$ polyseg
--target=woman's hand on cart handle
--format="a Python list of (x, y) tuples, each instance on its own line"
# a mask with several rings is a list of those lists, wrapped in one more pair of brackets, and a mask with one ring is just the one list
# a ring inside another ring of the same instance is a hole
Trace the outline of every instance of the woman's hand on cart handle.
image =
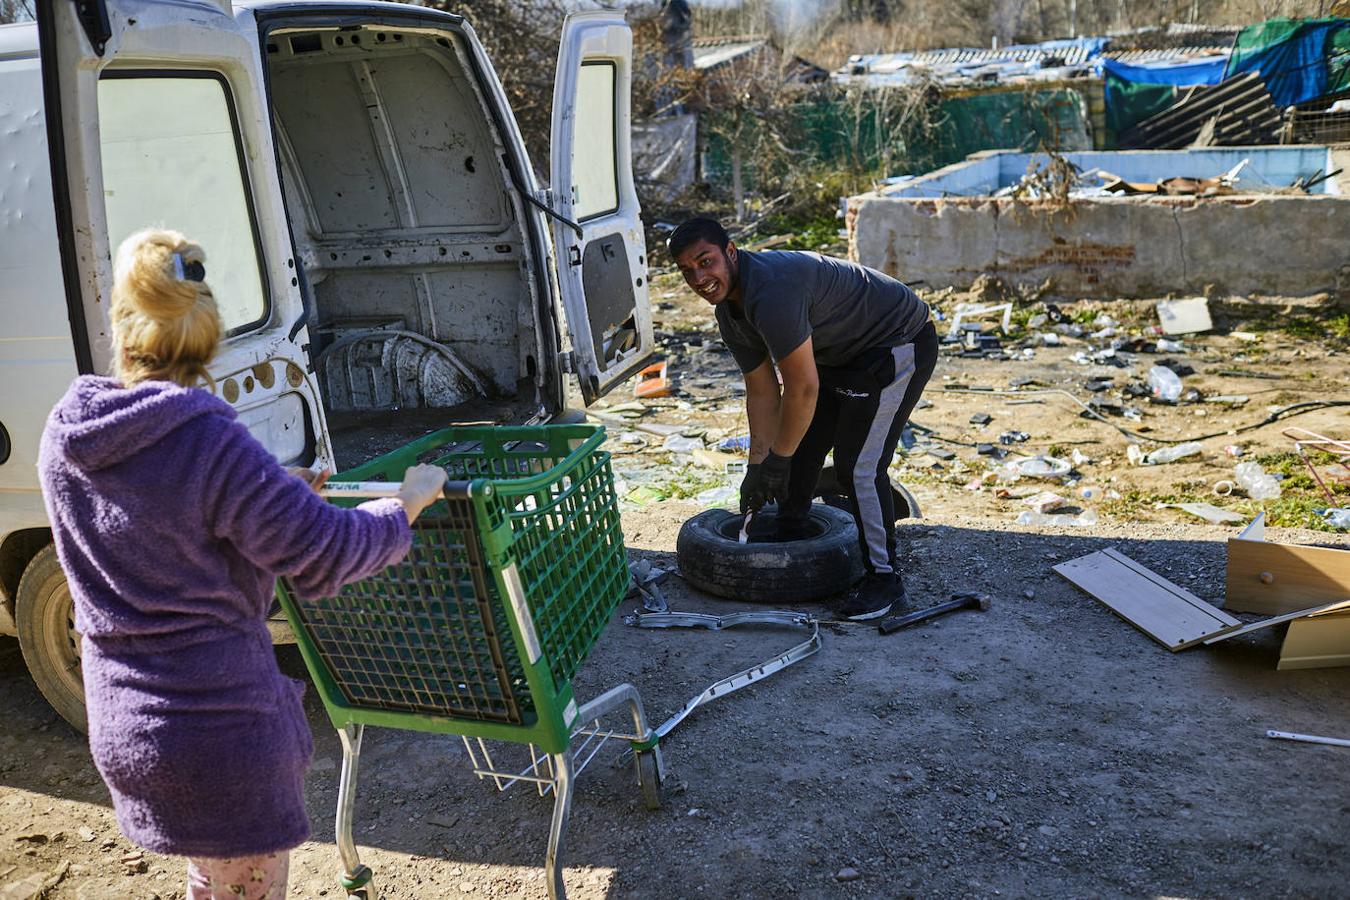
[(288, 472), (306, 482), (316, 493), (320, 493), (332, 473), (330, 469), (324, 468), (317, 470), (306, 467), (288, 467)]
[(413, 523), (423, 510), (441, 498), (447, 478), (446, 471), (433, 465), (421, 464), (406, 470), (403, 480), (396, 497), (403, 505), (409, 524)]

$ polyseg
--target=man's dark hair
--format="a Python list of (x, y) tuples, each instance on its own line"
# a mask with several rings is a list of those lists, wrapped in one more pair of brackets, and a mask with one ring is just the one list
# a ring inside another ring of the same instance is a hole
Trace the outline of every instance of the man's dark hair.
[(705, 217), (698, 217), (683, 222), (672, 232), (667, 241), (667, 247), (670, 257), (673, 259), (697, 242), (704, 241), (715, 245), (725, 252), (730, 240), (728, 233), (716, 220)]

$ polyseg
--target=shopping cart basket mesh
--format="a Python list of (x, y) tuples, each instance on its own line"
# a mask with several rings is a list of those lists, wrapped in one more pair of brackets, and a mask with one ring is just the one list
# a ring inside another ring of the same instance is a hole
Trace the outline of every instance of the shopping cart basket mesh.
[(291, 599), (321, 656), (348, 702), (357, 707), (409, 711), (515, 724), (532, 722), (536, 706), (525, 681), (523, 664), (492, 572), (516, 566), (546, 667), (558, 691), (572, 679), (627, 590), (629, 576), (608, 454), (598, 449), (599, 441), (573, 452), (572, 445), (598, 434), (591, 426), (543, 426), (531, 428), (452, 428), (418, 441), (416, 459), (396, 452), (339, 477), (344, 481), (400, 477), (405, 466), (421, 461), (446, 468), (452, 481), (488, 480), (493, 487), (475, 503), (470, 499), (442, 500), (428, 509), (415, 525), (413, 548), (403, 561), (326, 599)]

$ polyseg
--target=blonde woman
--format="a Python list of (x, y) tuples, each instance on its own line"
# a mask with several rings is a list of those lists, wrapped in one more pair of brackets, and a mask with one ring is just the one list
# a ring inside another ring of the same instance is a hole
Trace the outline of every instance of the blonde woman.
[(333, 507), (314, 493), (324, 476), (305, 478), (283, 468), (203, 383), (221, 337), (220, 318), (206, 278), (203, 250), (173, 231), (147, 230), (128, 238), (118, 250), (110, 313), (113, 331), (114, 375), (78, 377), (48, 418), (38, 464), (57, 551), (73, 594), (76, 628), (83, 636), (83, 669), (92, 756), (111, 793), (119, 826), (132, 841), (152, 851), (187, 856), (189, 900), (285, 897), (289, 850), (309, 836), (301, 786), (313, 747), (301, 702), (302, 684), (279, 673), (265, 622), (277, 574), (289, 575), (303, 594), (329, 594), (402, 558), (410, 547), (410, 524), (440, 493), (446, 474), (428, 465), (407, 470), (401, 495), (346, 510)]

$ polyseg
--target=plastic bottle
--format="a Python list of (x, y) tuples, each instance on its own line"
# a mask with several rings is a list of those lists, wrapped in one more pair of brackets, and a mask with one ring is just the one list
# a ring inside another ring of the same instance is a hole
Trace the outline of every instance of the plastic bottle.
[(1204, 450), (1199, 442), (1189, 442), (1181, 444), (1164, 447), (1146, 454), (1142, 456), (1141, 461), (1142, 465), (1152, 465), (1168, 463), (1187, 457), (1199, 454)]
[(1265, 472), (1262, 466), (1256, 462), (1246, 462), (1237, 464), (1235, 468), (1235, 480), (1239, 486), (1243, 488), (1252, 500), (1265, 500), (1278, 499), (1282, 492), (1277, 479)]
[(1179, 353), (1184, 352), (1184, 345), (1180, 340), (1163, 339), (1156, 340), (1156, 348), (1159, 353)]
[(1147, 382), (1153, 397), (1166, 402), (1176, 402), (1181, 395), (1182, 387), (1180, 378), (1171, 370), (1162, 366), (1154, 366), (1148, 371)]

